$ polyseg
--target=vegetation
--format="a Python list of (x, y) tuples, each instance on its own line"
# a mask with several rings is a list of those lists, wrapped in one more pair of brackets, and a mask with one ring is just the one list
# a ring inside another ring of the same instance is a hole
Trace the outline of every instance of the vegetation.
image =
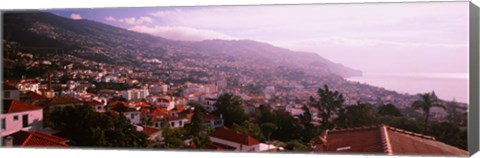
[(328, 86), (324, 84), (324, 89), (319, 88), (317, 94), (318, 92), (319, 99), (316, 99), (312, 97), (310, 99), (312, 106), (318, 108), (319, 112), (318, 114), (322, 121), (321, 122), (321, 127), (324, 129), (330, 129), (334, 127), (334, 123), (331, 118), (335, 115), (339, 115), (342, 109), (343, 104), (344, 100), (343, 95), (337, 91), (330, 91)]
[(244, 121), (248, 119), (248, 115), (247, 115), (242, 107), (243, 103), (242, 99), (238, 96), (233, 95), (233, 94), (226, 93), (221, 95), (220, 95), (214, 105), (216, 107), (216, 111), (214, 111), (214, 114), (221, 115), (223, 116), (225, 126), (230, 127), (234, 124), (238, 125), (243, 123)]
[(447, 109), (446, 108), (437, 97), (433, 91), (430, 95), (430, 93), (426, 93), (421, 95), (422, 99), (414, 102), (413, 101), (412, 108), (416, 110), (419, 109), (421, 109), (424, 114), (424, 134), (427, 134), (427, 130), (429, 117), (430, 115), (430, 111), (432, 107), (439, 107), (445, 109)]
[(68, 107), (54, 109), (49, 118), (53, 129), (62, 131), (60, 135), (69, 139), (72, 146), (104, 147), (147, 147), (148, 143), (146, 134), (136, 131), (136, 128), (132, 125), (129, 122), (123, 115), (108, 112), (106, 113), (100, 113), (94, 112), (92, 108), (86, 104), (82, 106)]

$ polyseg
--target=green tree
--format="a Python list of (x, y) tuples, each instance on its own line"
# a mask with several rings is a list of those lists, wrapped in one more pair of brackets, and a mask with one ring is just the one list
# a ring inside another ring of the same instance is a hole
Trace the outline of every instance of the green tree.
[(162, 123), (162, 136), (164, 137), (165, 143), (165, 148), (170, 149), (181, 149), (185, 147), (185, 145), (181, 137), (183, 135), (184, 131), (181, 130), (183, 129), (171, 129), (167, 121), (163, 122)]
[(392, 104), (385, 104), (387, 105), (382, 105), (378, 107), (378, 114), (381, 116), (396, 116), (401, 117), (403, 116), (399, 109), (394, 105)]
[(377, 119), (375, 111), (368, 105), (366, 104), (357, 103), (357, 105), (353, 105), (346, 108), (346, 112), (344, 113), (342, 117), (343, 119), (337, 123), (339, 127), (344, 128), (356, 127), (363, 126), (373, 125), (377, 124)]
[(445, 109), (447, 109), (446, 108), (436, 96), (434, 92), (430, 93), (426, 93), (421, 95), (421, 100), (414, 101), (411, 107), (416, 110), (421, 109), (424, 114), (424, 134), (427, 134), (428, 121), (430, 116), (430, 111), (432, 107), (439, 107)]
[(276, 131), (278, 128), (274, 123), (268, 122), (266, 123), (261, 124), (261, 126), (260, 126), (264, 134), (265, 135), (267, 136), (267, 140), (270, 140), (272, 132)]
[(339, 115), (339, 113), (342, 108), (344, 100), (343, 95), (337, 91), (330, 91), (330, 90), (327, 85), (324, 85), (324, 89), (319, 88), (317, 92), (319, 99), (316, 99), (312, 97), (310, 97), (310, 101), (312, 105), (312, 106), (317, 107), (319, 111), (318, 114), (321, 119), (321, 127), (324, 129), (330, 129), (334, 127), (334, 124), (332, 120), (332, 116)]
[(247, 115), (242, 107), (243, 106), (243, 102), (239, 96), (236, 96), (232, 94), (226, 93), (221, 95), (220, 95), (214, 105), (216, 108), (216, 112), (215, 110), (213, 114), (222, 115), (224, 119), (224, 123), (227, 127), (231, 127), (234, 123), (237, 124), (241, 124), (246, 120), (248, 119), (248, 115)]
[(285, 147), (286, 150), (296, 152), (308, 152), (309, 150), (308, 146), (301, 141), (299, 140), (292, 140), (288, 142), (287, 141), (287, 145)]
[(189, 128), (189, 134), (192, 136), (199, 136), (204, 129), (203, 120), (203, 110), (202, 106), (198, 103), (194, 102), (189, 103), (189, 105), (193, 107), (194, 107), (193, 115), (192, 116), (190, 125), (188, 126)]
[(431, 131), (431, 135), (435, 137), (438, 140), (447, 144), (449, 144), (465, 150), (469, 150), (467, 148), (468, 141), (467, 143), (467, 132), (465, 131), (460, 130), (460, 129), (455, 123), (447, 122), (440, 122), (442, 123), (438, 123), (432, 124)]
[(58, 108), (53, 110), (49, 117), (50, 124), (53, 129), (60, 130), (60, 135), (69, 139), (72, 146), (104, 147), (146, 147), (148, 144), (146, 133), (137, 132), (135, 127), (129, 123), (127, 119), (123, 115), (109, 112), (103, 113), (97, 113), (88, 105), (81, 106)]
[(248, 135), (262, 142), (265, 142), (265, 136), (264, 136), (262, 131), (258, 124), (252, 122), (247, 120), (248, 121), (244, 121), (241, 125), (234, 124), (232, 127), (233, 130), (239, 131), (244, 134)]

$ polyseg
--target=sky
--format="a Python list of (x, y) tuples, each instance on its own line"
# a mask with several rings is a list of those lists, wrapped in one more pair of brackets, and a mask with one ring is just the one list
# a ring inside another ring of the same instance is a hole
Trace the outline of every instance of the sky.
[(74, 19), (88, 19), (120, 27), (134, 31), (150, 34), (176, 40), (199, 41), (209, 39), (224, 39), (228, 40), (247, 39), (264, 42), (297, 51), (314, 52), (330, 60), (362, 71), (367, 74), (435, 74), (451, 74), (468, 78), (468, 6), (468, 2), (442, 2), (432, 3), (422, 2), (420, 3), (387, 3), (351, 4), (288, 5), (236, 6), (184, 7), (130, 8), (110, 8), (51, 10), (49, 11), (62, 16)]

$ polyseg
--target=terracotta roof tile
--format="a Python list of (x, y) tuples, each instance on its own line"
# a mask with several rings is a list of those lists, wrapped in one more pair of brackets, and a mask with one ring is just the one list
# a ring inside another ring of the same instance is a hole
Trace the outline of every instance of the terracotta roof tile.
[(3, 90), (17, 90), (19, 89), (14, 86), (7, 84), (4, 83), (3, 86)]
[(27, 93), (28, 97), (30, 97), (30, 99), (35, 100), (45, 100), (49, 99), (37, 93), (30, 91), (28, 92)]
[[(19, 131), (12, 134), (8, 135), (13, 137), (13, 145), (15, 146), (19, 146), (23, 147), (27, 146), (36, 147), (42, 146), (55, 147), (65, 147), (69, 146), (65, 143), (68, 140), (66, 139), (55, 136), (50, 135), (39, 132), (34, 131), (30, 132), (24, 131)], [(7, 137), (5, 135), (4, 139)]]
[(248, 135), (244, 134), (234, 130), (230, 129), (226, 127), (219, 127), (221, 128), (217, 128), (214, 132), (209, 135), (212, 137), (213, 137), (230, 141), (245, 145), (251, 146), (252, 145), (258, 144), (261, 143), (257, 140)]
[(3, 114), (8, 113), (14, 113), (18, 112), (35, 110), (42, 109), (42, 107), (40, 106), (33, 105), (19, 101), (15, 100), (3, 100), (2, 112)]
[(148, 135), (151, 135), (156, 133), (160, 131), (159, 129), (151, 128), (152, 127), (140, 126), (144, 129), (143, 130), (142, 132)]
[(326, 152), (342, 152), (365, 153), (382, 153), (394, 155), (430, 155), (461, 156), (468, 156), (468, 152), (460, 149), (435, 140), (434, 137), (424, 135), (395, 128), (383, 125), (343, 129), (335, 130), (328, 132), (325, 145), (323, 151)]
[(57, 97), (52, 99), (48, 104), (49, 105), (55, 105), (72, 104), (79, 104), (83, 103), (82, 101), (75, 98), (73, 97), (66, 96), (62, 97)]

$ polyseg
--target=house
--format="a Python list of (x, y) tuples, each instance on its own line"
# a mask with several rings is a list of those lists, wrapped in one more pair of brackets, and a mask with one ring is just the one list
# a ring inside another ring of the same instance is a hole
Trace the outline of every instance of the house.
[(138, 126), (140, 127), (140, 131), (144, 133), (149, 137), (146, 139), (150, 141), (150, 146), (158, 146), (162, 144), (163, 144), (164, 138), (162, 135), (162, 131), (158, 129), (153, 128), (145, 126)]
[(18, 89), (15, 87), (7, 84), (3, 84), (3, 99), (12, 100), (20, 100), (20, 93), (19, 89)]
[(110, 110), (118, 112), (122, 114), (128, 119), (130, 123), (135, 125), (136, 124), (140, 124), (141, 122), (140, 116), (141, 117), (140, 113), (137, 109), (129, 107), (128, 104), (127, 104), (123, 102), (119, 102), (116, 104), (112, 104), (110, 108)]
[(320, 136), (316, 137), (310, 141), (310, 147), (313, 152), (344, 153), (342, 152), (351, 153), (368, 153), (375, 154), (398, 155), (415, 155), (448, 156), (467, 156), (469, 155), (468, 151), (463, 150), (438, 141), (433, 137), (407, 131), (381, 124), (381, 125), (351, 128), (328, 131)]
[(3, 103), (1, 119), (1, 136), (9, 135), (10, 134), (22, 130), (30, 131), (31, 130), (38, 130), (42, 129), (43, 125), (43, 110), (41, 106), (32, 105), (30, 104), (15, 100), (3, 100)]
[(35, 92), (31, 91), (30, 91), (26, 93), (26, 97), (21, 99), (23, 100), (22, 101), (35, 105), (39, 105), (43, 103), (48, 101), (48, 98), (45, 97)]
[(19, 82), (15, 81), (6, 81), (5, 84), (18, 88), (19, 91), (24, 92), (32, 91), (35, 92), (39, 92), (39, 83), (37, 81), (33, 80), (23, 80)]
[(203, 100), (203, 104), (201, 104), (204, 109), (208, 112), (212, 112), (216, 110), (216, 107), (214, 105), (216, 101), (216, 98), (206, 98)]
[(30, 132), (21, 130), (3, 137), (3, 146), (6, 147), (68, 147), (69, 145), (67, 144), (68, 140), (63, 138), (43, 133), (36, 131), (32, 131)]
[(212, 143), (213, 144), (219, 146), (225, 146), (228, 148), (234, 148), (234, 151), (244, 151), (259, 152), (272, 151), (276, 151), (277, 147), (270, 145), (262, 143), (250, 136), (228, 128), (226, 127), (221, 127), (219, 128), (218, 128), (213, 132), (209, 136)]
[(89, 106), (90, 106), (95, 110), (93, 111), (100, 112), (105, 112), (105, 110), (106, 104), (96, 100), (91, 100), (93, 101), (88, 102)]
[(85, 104), (84, 102), (73, 97), (65, 96), (59, 96), (61, 97), (56, 97), (45, 103), (46, 107), (45, 112), (49, 113), (53, 111), (54, 109), (59, 108), (70, 107), (77, 106), (81, 106)]
[(171, 99), (165, 97), (159, 98), (157, 100), (152, 103), (154, 107), (158, 107), (165, 108), (170, 111), (171, 110), (176, 107), (175, 106), (174, 101), (171, 100)]
[(224, 121), (222, 117), (221, 116), (219, 117), (215, 115), (209, 114), (204, 114), (203, 116), (204, 126), (207, 128), (215, 129), (216, 128), (223, 127), (224, 125)]

